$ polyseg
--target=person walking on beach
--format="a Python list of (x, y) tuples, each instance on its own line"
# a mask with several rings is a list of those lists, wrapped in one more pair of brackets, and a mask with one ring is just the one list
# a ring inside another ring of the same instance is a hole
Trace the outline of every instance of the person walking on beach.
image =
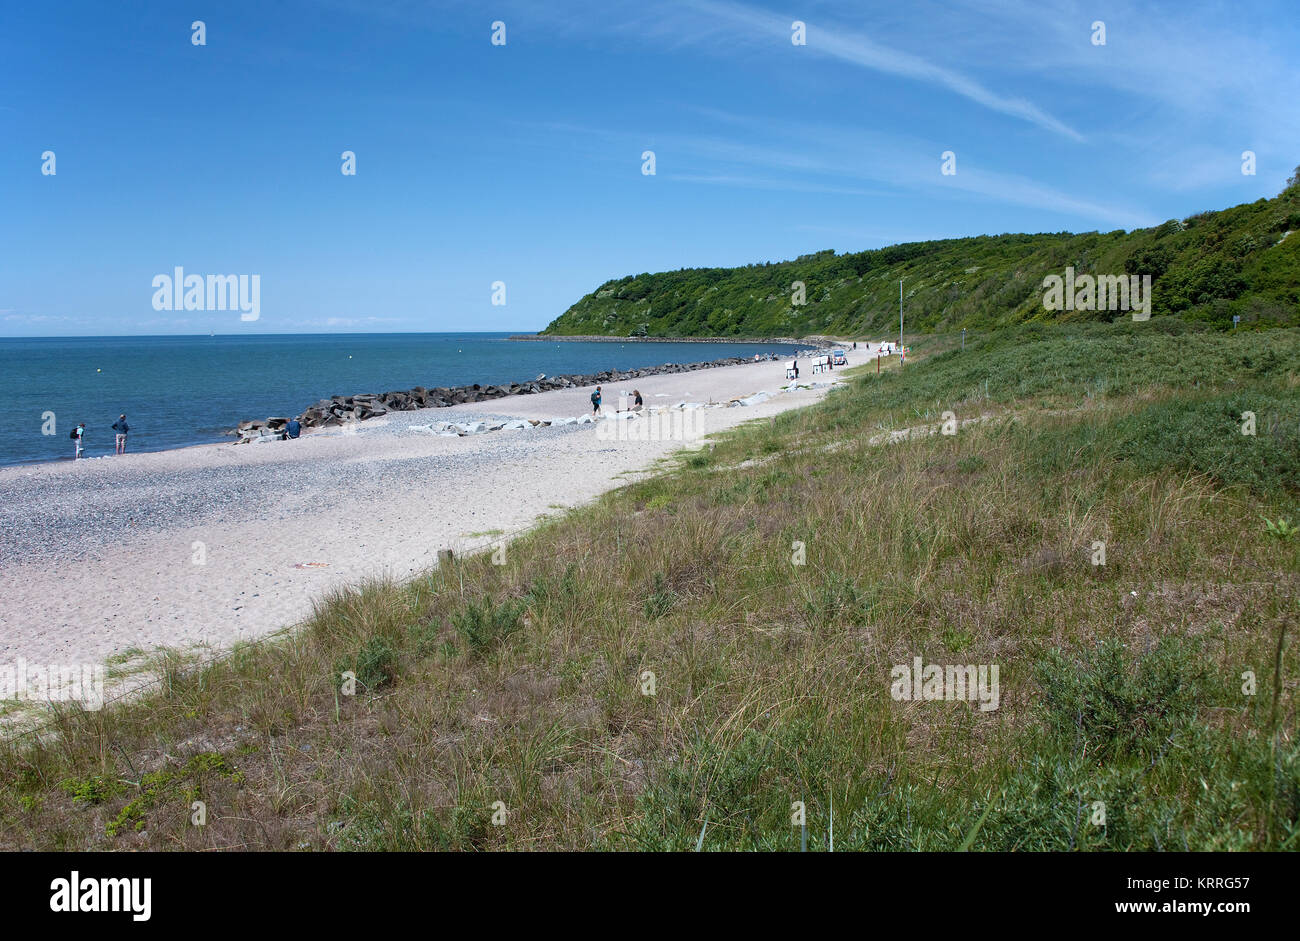
[(74, 440), (74, 460), (79, 459), (83, 453), (83, 440), (85, 431), (85, 427), (84, 423), (78, 423), (69, 436)]
[(123, 455), (125, 452), (126, 441), (129, 428), (127, 423), (125, 414), (122, 414), (112, 427), (115, 432), (115, 451), (116, 455)]
[(593, 415), (599, 415), (601, 404), (601, 387), (597, 386), (594, 392), (590, 396), (593, 407)]

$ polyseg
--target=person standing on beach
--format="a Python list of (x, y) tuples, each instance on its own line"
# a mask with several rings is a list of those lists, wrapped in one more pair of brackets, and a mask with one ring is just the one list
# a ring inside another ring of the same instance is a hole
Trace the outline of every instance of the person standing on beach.
[(591, 401), (593, 405), (593, 415), (599, 415), (601, 404), (601, 387), (597, 386), (591, 396)]
[(74, 441), (74, 460), (78, 459), (82, 456), (83, 450), (83, 440), (85, 431), (85, 427), (84, 423), (78, 423), (70, 435)]
[(123, 455), (125, 452), (126, 440), (129, 427), (126, 421), (125, 413), (111, 426), (116, 433), (115, 440), (116, 455)]

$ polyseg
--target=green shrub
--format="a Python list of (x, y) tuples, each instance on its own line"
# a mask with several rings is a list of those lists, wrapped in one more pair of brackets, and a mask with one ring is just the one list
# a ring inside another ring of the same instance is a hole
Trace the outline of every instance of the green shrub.
[(505, 600), (497, 603), (485, 598), (480, 602), (472, 601), (451, 615), (451, 621), (457, 632), (468, 644), (472, 652), (481, 653), (521, 628), (525, 603), (519, 600)]
[[(1242, 392), (1209, 398), (1177, 398), (1154, 404), (1117, 422), (1115, 451), (1142, 472), (1157, 472), (1169, 469), (1207, 474), (1222, 485), (1238, 485), (1264, 495), (1280, 492), (1300, 493), (1300, 392), (1293, 391), (1275, 395)], [(1278, 361), (1270, 349), (1251, 364), (1272, 371)], [(1245, 413), (1254, 413), (1254, 434), (1242, 434), (1246, 424)]]
[(1037, 668), (1038, 680), (1044, 692), (1043, 715), (1050, 730), (1099, 762), (1131, 751), (1145, 755), (1164, 749), (1170, 737), (1182, 732), (1195, 719), (1198, 702), (1202, 699), (1206, 668), (1195, 643), (1166, 636), (1149, 652), (1131, 662), (1124, 644), (1116, 640), (1104, 640), (1097, 648), (1071, 660), (1061, 650), (1053, 650)]
[(105, 774), (97, 774), (81, 779), (69, 779), (62, 782), (62, 788), (71, 795), (74, 802), (95, 805), (125, 791), (125, 784), (114, 776)]
[(667, 586), (665, 575), (661, 572), (655, 572), (653, 587), (643, 600), (643, 609), (647, 620), (654, 620), (664, 616), (670, 611), (677, 599), (676, 593)]
[(357, 682), (366, 690), (377, 690), (389, 685), (396, 679), (398, 664), (397, 652), (385, 637), (377, 636), (364, 641), (352, 661), (342, 661), (335, 666), (335, 674), (341, 674), (348, 671), (355, 672)]

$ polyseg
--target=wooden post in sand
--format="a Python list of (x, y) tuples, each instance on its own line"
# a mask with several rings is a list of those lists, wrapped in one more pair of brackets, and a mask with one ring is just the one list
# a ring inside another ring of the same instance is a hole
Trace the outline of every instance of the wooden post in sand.
[(438, 552), (438, 563), (440, 568), (451, 565), (454, 560), (454, 554), (452, 549), (440, 549)]

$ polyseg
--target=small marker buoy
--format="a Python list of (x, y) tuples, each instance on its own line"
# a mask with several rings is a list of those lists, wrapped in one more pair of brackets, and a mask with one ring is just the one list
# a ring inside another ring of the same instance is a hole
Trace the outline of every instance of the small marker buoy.
[(101, 368), (97, 368), (97, 373), (102, 372), (102, 370)]

